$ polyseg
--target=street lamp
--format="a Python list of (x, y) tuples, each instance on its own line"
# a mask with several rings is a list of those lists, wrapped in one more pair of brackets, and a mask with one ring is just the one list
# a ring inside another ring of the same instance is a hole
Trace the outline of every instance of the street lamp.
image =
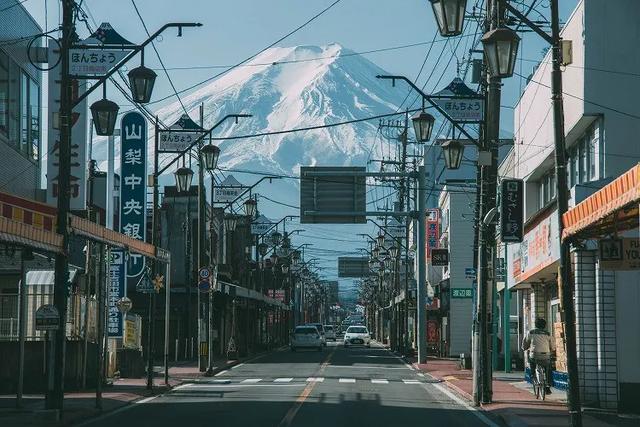
[(394, 245), (389, 248), (389, 253), (392, 259), (396, 259), (398, 255), (399, 251), (399, 250), (398, 246)]
[(274, 267), (277, 263), (279, 258), (275, 252), (270, 256), (271, 263)]
[(430, 0), (437, 22), (440, 33), (443, 37), (450, 37), (460, 35), (463, 31), (464, 17), (467, 0)]
[(376, 236), (376, 242), (378, 247), (382, 247), (384, 246), (385, 238), (384, 234), (382, 232)]
[(138, 103), (146, 103), (150, 102), (154, 85), (157, 75), (154, 71), (144, 66), (144, 49), (141, 52), (141, 65), (129, 71), (128, 76), (132, 94), (133, 100)]
[(513, 76), (520, 38), (515, 32), (509, 28), (502, 27), (487, 32), (482, 38), (484, 54), (488, 64), (490, 75), (493, 77), (504, 78)]
[(224, 218), (224, 229), (226, 233), (234, 232), (236, 228), (237, 224), (237, 218), (235, 215), (231, 214), (232, 215), (226, 215)]
[(385, 268), (390, 271), (393, 265), (393, 258), (386, 256), (383, 260)]
[(188, 192), (190, 189), (194, 173), (190, 168), (184, 166), (177, 169), (174, 174), (175, 176), (176, 187), (178, 193)]
[(426, 142), (430, 140), (433, 127), (435, 121), (435, 117), (423, 110), (418, 113), (412, 117), (412, 121), (417, 141), (422, 142)]
[(380, 248), (381, 247), (377, 246), (372, 249), (372, 254), (374, 258), (378, 259), (380, 255)]
[(102, 136), (109, 136), (113, 135), (116, 123), (119, 107), (116, 103), (103, 97), (103, 99), (96, 101), (90, 107), (92, 118), (95, 125), (97, 135)]
[(265, 256), (269, 248), (267, 244), (263, 242), (258, 245), (258, 250), (259, 254), (263, 257)]
[(218, 161), (220, 154), (220, 148), (212, 144), (209, 144), (202, 147), (200, 151), (201, 156), (204, 164), (204, 168), (208, 171), (213, 171), (217, 166)]
[(273, 242), (275, 246), (280, 245), (282, 237), (282, 235), (280, 232), (276, 231), (275, 231), (271, 234), (272, 243)]
[(257, 201), (254, 199), (247, 199), (244, 203), (244, 207), (245, 215), (251, 218), (255, 217), (257, 210)]
[(444, 156), (445, 164), (447, 169), (454, 170), (459, 168), (461, 163), (464, 151), (464, 144), (457, 140), (448, 140), (442, 144), (442, 148)]

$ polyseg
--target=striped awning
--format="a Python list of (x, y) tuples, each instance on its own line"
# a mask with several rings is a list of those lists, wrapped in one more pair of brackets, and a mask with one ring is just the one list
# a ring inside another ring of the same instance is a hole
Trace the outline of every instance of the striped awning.
[(563, 216), (563, 239), (572, 237), (589, 238), (597, 237), (606, 234), (632, 229), (638, 227), (638, 205), (640, 201), (640, 163), (604, 187), (584, 200), (573, 208), (568, 210)]

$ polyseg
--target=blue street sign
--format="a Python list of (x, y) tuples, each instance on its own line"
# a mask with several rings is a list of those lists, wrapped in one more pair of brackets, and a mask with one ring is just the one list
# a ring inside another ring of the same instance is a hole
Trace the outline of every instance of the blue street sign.
[[(144, 241), (146, 236), (146, 213), (147, 139), (147, 124), (144, 116), (137, 112), (129, 112), (123, 116), (121, 123), (121, 172), (120, 189), (121, 193), (120, 202), (120, 232), (132, 238)], [(143, 255), (131, 253), (127, 265), (127, 277), (137, 277), (144, 271), (145, 261)]]
[(211, 287), (210, 282), (207, 280), (201, 280), (198, 284), (198, 288), (200, 291), (201, 292), (205, 293), (210, 291)]
[(124, 250), (120, 249), (111, 249), (111, 258), (109, 268), (109, 288), (107, 329), (109, 337), (122, 337), (123, 329), (122, 313), (118, 308), (117, 303), (125, 294), (126, 267)]

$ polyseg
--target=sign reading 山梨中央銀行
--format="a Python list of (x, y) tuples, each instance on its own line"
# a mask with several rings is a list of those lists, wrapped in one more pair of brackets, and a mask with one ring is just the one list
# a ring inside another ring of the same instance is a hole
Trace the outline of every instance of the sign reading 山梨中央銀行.
[[(139, 112), (130, 112), (123, 116), (121, 124), (121, 177), (120, 232), (132, 238), (144, 241), (146, 233), (146, 194), (147, 124), (145, 119)], [(131, 253), (127, 263), (127, 277), (137, 277), (143, 272), (145, 264), (143, 255)]]

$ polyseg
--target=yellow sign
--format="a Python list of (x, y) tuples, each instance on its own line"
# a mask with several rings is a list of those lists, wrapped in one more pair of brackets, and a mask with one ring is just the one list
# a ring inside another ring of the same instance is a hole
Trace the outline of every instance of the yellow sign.
[(158, 274), (153, 280), (155, 291), (158, 292), (165, 286), (163, 284), (164, 278), (163, 276)]
[(125, 322), (125, 328), (124, 341), (123, 345), (128, 348), (134, 348), (137, 346), (136, 325), (135, 320), (130, 320), (128, 318)]
[(620, 239), (604, 239), (599, 242), (600, 256), (600, 268), (607, 270), (636, 270), (640, 269), (640, 239), (636, 238), (624, 238)]

